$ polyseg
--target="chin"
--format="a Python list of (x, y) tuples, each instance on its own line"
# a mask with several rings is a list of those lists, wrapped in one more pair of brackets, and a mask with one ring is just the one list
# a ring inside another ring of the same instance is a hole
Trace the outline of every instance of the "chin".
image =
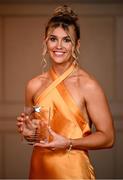
[(61, 64), (66, 63), (70, 61), (70, 58), (63, 58), (65, 59), (61, 58), (51, 58), (52, 62), (56, 64)]
[(67, 61), (62, 58), (51, 58), (53, 62), (57, 64), (61, 64)]
[(60, 64), (58, 65), (63, 64), (66, 62), (64, 61), (53, 61), (54, 64)]

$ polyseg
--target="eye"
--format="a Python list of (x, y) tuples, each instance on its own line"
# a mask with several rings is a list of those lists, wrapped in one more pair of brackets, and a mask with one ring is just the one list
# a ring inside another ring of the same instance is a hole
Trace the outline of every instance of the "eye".
[(64, 37), (63, 41), (64, 39), (64, 42), (68, 43), (72, 41), (71, 40), (70, 37)]
[(50, 41), (55, 42), (57, 40), (56, 37), (51, 36), (49, 39)]

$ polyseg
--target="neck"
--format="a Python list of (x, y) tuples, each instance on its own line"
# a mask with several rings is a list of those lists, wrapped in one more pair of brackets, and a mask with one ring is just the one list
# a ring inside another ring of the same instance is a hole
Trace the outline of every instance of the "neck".
[(62, 74), (72, 65), (73, 61), (73, 60), (66, 62), (58, 64), (59, 63), (56, 63), (52, 62), (52, 67), (56, 73), (56, 74), (61, 75)]

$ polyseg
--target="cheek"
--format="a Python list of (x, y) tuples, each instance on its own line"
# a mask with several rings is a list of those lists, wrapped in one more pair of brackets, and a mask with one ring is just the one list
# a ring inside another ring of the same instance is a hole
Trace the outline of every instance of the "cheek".
[(54, 48), (55, 47), (55, 43), (48, 43), (47, 45), (47, 49), (50, 50)]
[(72, 51), (72, 47), (73, 46), (69, 45), (65, 48), (71, 53)]

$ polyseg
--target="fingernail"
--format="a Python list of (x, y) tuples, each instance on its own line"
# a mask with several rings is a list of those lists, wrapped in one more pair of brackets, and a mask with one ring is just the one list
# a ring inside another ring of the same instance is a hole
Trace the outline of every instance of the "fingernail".
[(40, 143), (45, 144), (45, 141), (40, 141)]

